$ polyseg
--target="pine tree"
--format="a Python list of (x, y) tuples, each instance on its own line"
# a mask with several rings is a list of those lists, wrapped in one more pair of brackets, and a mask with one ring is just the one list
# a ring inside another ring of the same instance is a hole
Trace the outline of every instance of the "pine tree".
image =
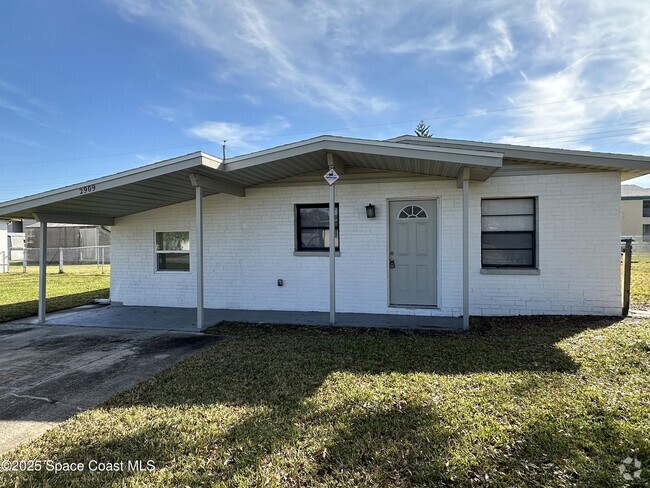
[(423, 120), (421, 120), (418, 124), (415, 129), (415, 135), (419, 137), (425, 137), (430, 138), (434, 136), (429, 132), (429, 126), (425, 125), (425, 124)]

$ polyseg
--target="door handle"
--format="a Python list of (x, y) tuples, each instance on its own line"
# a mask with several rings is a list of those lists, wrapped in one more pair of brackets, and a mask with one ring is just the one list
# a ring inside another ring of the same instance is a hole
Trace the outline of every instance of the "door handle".
[(390, 260), (389, 263), (389, 268), (391, 269), (395, 268), (395, 264), (394, 260)]

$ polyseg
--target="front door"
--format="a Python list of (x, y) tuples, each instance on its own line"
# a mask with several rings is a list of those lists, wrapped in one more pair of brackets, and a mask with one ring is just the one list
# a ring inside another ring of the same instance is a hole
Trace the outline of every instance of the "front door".
[(389, 202), (389, 265), (390, 305), (423, 306), (437, 306), (436, 234), (437, 201), (433, 200), (418, 200), (414, 201), (397, 201)]

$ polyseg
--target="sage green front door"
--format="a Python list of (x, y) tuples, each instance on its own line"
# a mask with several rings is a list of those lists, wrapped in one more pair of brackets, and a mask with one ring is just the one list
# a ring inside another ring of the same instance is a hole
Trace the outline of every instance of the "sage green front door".
[(436, 200), (415, 200), (411, 201), (389, 201), (389, 261), (390, 305), (419, 306), (431, 307), (437, 305), (436, 232), (437, 204)]

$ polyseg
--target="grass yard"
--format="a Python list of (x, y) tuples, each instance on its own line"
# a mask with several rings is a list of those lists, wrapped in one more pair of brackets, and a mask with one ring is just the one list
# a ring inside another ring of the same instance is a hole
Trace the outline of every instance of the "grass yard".
[[(57, 266), (47, 266), (47, 312), (70, 308), (90, 303), (96, 298), (109, 298), (110, 266), (104, 266), (104, 274), (101, 273), (101, 269), (95, 265), (66, 265), (63, 274), (59, 274)], [(23, 274), (21, 265), (10, 266), (10, 273), (0, 274), (0, 322), (4, 322), (30, 316), (36, 315), (38, 310), (38, 266), (31, 266), (27, 267), (27, 273)]]
[(632, 261), (631, 284), (631, 308), (638, 309), (650, 310), (650, 254), (634, 254)]
[[(650, 486), (650, 320), (577, 317), (518, 318), (474, 320), (469, 334), (431, 333), (251, 326), (225, 323), (209, 332), (225, 337), (220, 343), (124, 393), (97, 408), (83, 412), (34, 441), (2, 456), (0, 460), (48, 459), (61, 463), (86, 463), (86, 471), (73, 473), (19, 472), (0, 474), (0, 486), (356, 486)], [(95, 267), (86, 277), (70, 272), (59, 276), (55, 266), (48, 277), (48, 308), (66, 308), (108, 294), (108, 274), (100, 275)], [(29, 274), (0, 275), (0, 318), (36, 314), (37, 279), (32, 269)], [(650, 309), (650, 256), (634, 257), (632, 280), (632, 307)], [(88, 471), (90, 460), (105, 462), (154, 461), (154, 471)], [(642, 461), (641, 479), (625, 481), (618, 468), (628, 456)]]
[(618, 467), (627, 456), (637, 456), (645, 466), (639, 484), (650, 481), (650, 321), (627, 319), (554, 317), (477, 320), (471, 333), (427, 333), (250, 326), (228, 323), (212, 330), (226, 339), (95, 409), (80, 414), (36, 440), (5, 455), (3, 459), (50, 459), (63, 462), (154, 460), (153, 472), (6, 473), (0, 483), (7, 486), (318, 486), (622, 486), (625, 482)]

